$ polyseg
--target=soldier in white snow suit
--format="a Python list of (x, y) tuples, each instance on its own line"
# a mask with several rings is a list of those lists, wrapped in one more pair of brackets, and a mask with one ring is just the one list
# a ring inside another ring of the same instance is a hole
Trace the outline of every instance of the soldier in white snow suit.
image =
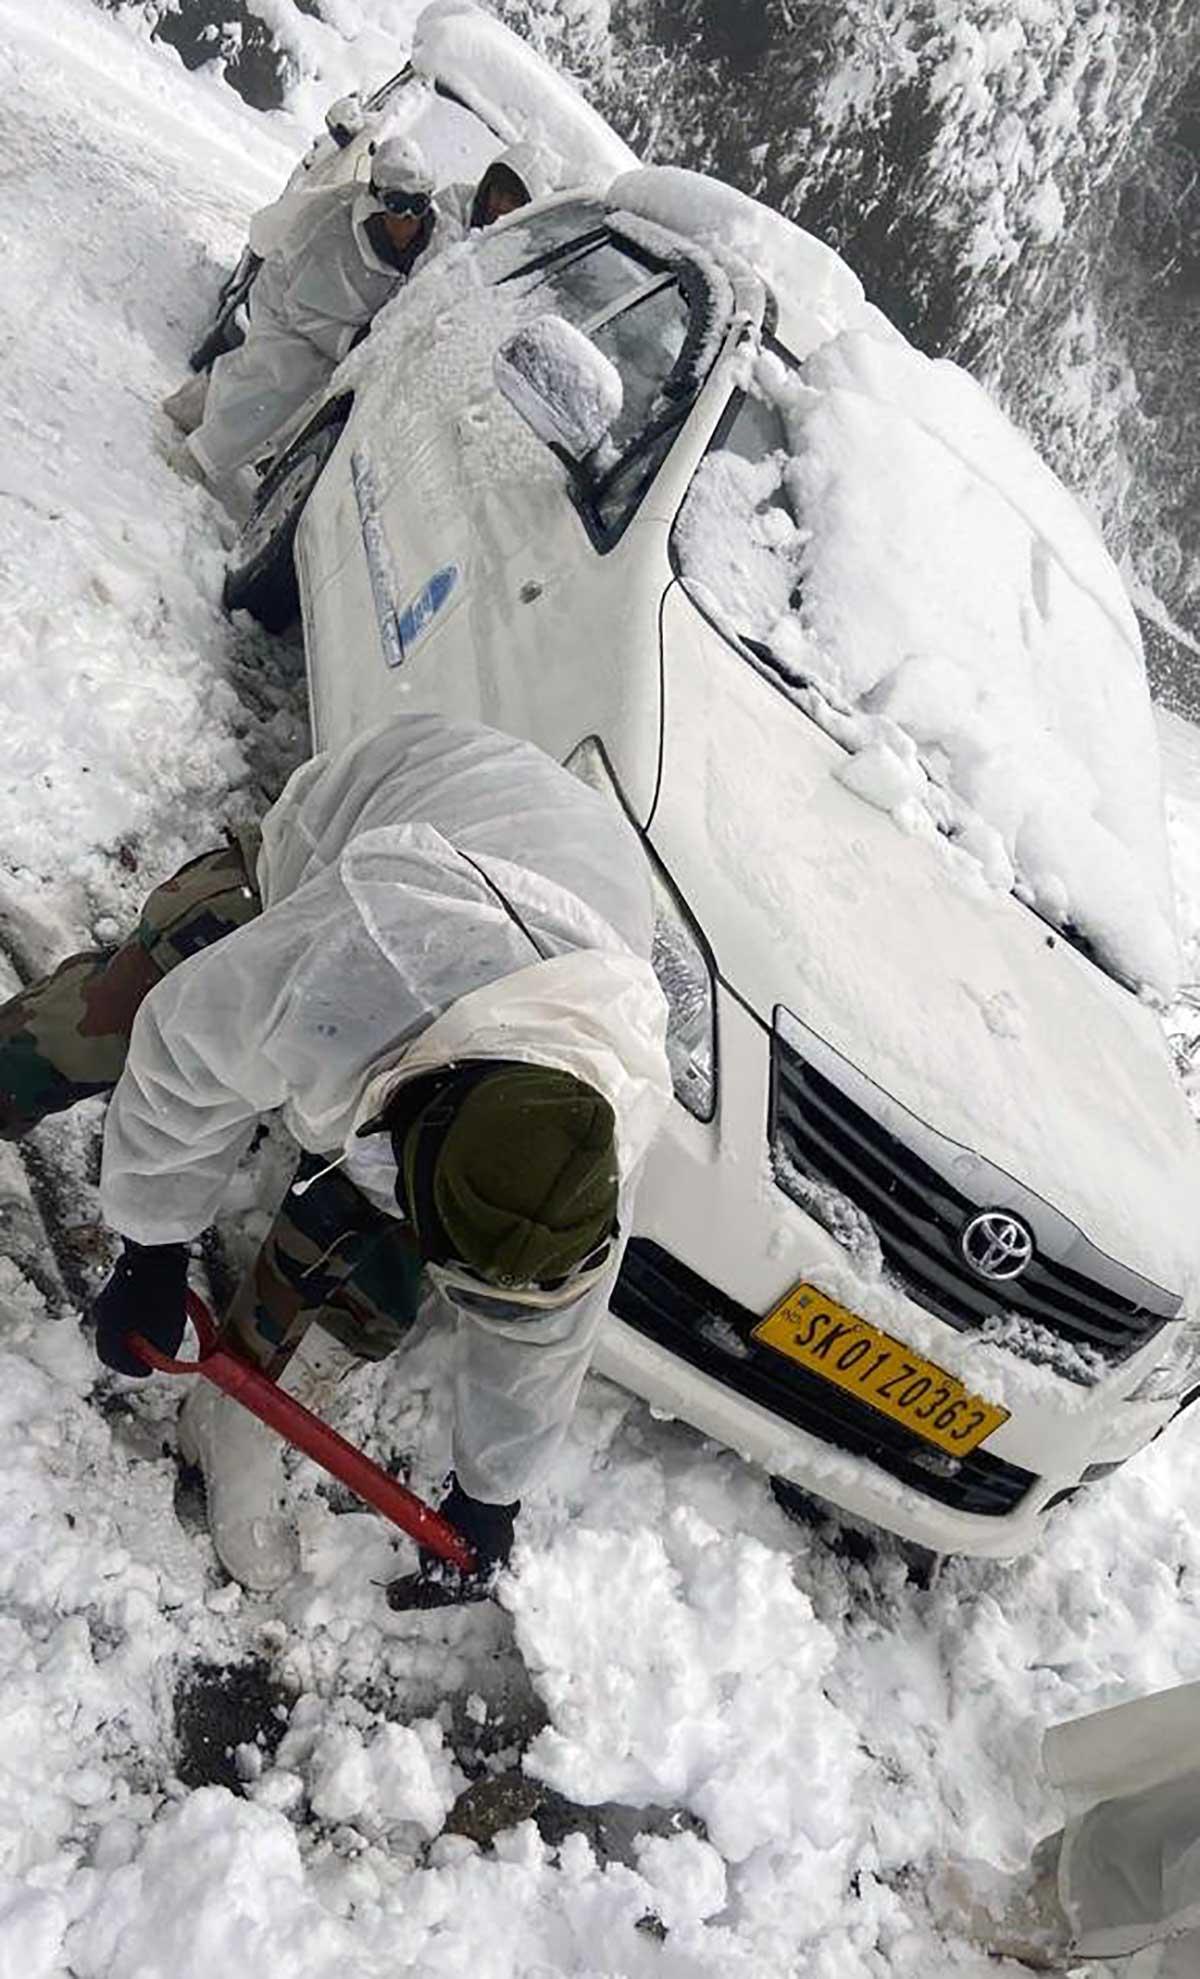
[[(439, 249), (471, 230), (482, 229), (559, 188), (562, 168), (555, 156), (537, 143), (522, 141), (510, 145), (493, 159), (477, 182), (457, 182), (441, 187), (432, 197), (435, 223), (441, 222), (435, 241)], [(316, 196), (302, 179), (289, 185), (275, 202), (253, 215), (249, 229), (249, 248), (261, 261), (279, 249), (307, 205)], [(384, 140), (374, 153), (373, 176), (378, 177), (381, 159), (386, 159), (400, 140)]]
[(560, 170), (551, 154), (535, 143), (525, 141), (512, 144), (492, 161), (475, 186), (459, 185), (446, 188), (435, 198), (438, 206), (456, 218), (465, 230), (485, 228), (530, 203), (545, 197), (558, 188), (561, 178)]
[[(670, 1099), (665, 1003), (649, 963), (654, 911), (638, 836), (615, 807), (535, 748), (485, 728), (415, 713), (397, 718), (299, 769), (255, 833), (189, 865), (151, 897), (136, 936), (112, 954), (78, 956), (0, 1009), (0, 1134), (16, 1139), (46, 1115), (116, 1082), (105, 1128), (100, 1204), (125, 1253), (94, 1307), (100, 1356), (126, 1374), (146, 1371), (125, 1338), (135, 1329), (172, 1354), (183, 1336), (188, 1246), (211, 1222), (263, 1115), (279, 1112), (307, 1157), (225, 1322), (236, 1345), (305, 1400), (324, 1375), (393, 1351), (428, 1293), (456, 1332), (452, 1490), (442, 1509), (474, 1545), (480, 1570), (472, 1580), (423, 1558), (421, 1572), (395, 1587), (394, 1606), (479, 1597), (510, 1547), (521, 1494), (554, 1452), (572, 1410), (613, 1285), (638, 1168)], [(280, 1585), (297, 1567), (298, 1543), (285, 1504), (279, 1440), (236, 1402), (199, 1380), (182, 1411), (180, 1447), (204, 1468), (213, 1541), (231, 1575), (256, 1589)]]
[[(450, 244), (463, 231), (454, 217), (434, 210), (432, 179), (415, 146), (401, 138), (383, 142), (373, 157), (371, 182), (288, 194), (259, 217), (250, 240), (265, 259), (250, 294), (248, 334), (242, 346), (216, 359), (203, 401), (203, 415), (185, 444), (207, 481), (220, 488), (236, 470), (258, 458), (306, 400), (324, 384), (379, 311), (426, 259)], [(193, 402), (203, 388), (191, 381), (165, 405), (178, 424), (191, 424)]]

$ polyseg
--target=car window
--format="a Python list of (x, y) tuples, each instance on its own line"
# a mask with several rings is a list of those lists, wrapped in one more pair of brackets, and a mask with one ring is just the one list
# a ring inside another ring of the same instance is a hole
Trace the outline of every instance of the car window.
[(477, 263), (484, 280), (497, 284), (536, 270), (538, 264), (574, 241), (584, 248), (595, 243), (606, 214), (598, 200), (573, 199), (543, 211), (535, 212), (480, 235), (476, 244)]
[[(677, 275), (634, 248), (599, 232), (571, 242), (562, 252), (524, 264), (503, 279), (522, 284), (535, 305), (583, 328), (593, 344), (613, 363), (622, 378), (623, 408), (595, 462), (591, 478), (576, 485), (576, 498), (591, 526), (607, 537), (615, 536), (628, 520), (661, 465), (700, 383), (685, 358), (712, 303), (697, 272), (685, 268)], [(530, 230), (553, 215), (545, 214), (528, 222)]]
[(690, 308), (678, 282), (672, 278), (590, 332), (592, 340), (621, 374), (624, 395), (621, 414), (609, 434), (609, 452), (620, 457), (596, 485), (592, 508), (606, 534), (619, 528), (633, 511), (665, 457), (695, 388), (686, 388), (682, 397), (667, 394), (687, 342), (690, 322)]
[(607, 315), (646, 284), (647, 268), (609, 240), (597, 243), (581, 254), (557, 261), (528, 278), (528, 293), (544, 295), (546, 308), (585, 328), (592, 320)]
[(621, 375), (624, 392), (622, 411), (609, 436), (618, 453), (624, 455), (637, 435), (647, 426), (660, 402), (663, 388), (675, 368), (687, 338), (690, 311), (678, 283), (672, 280), (591, 331), (591, 341), (609, 358)]
[(777, 631), (800, 608), (804, 546), (807, 539), (794, 508), (789, 439), (784, 412), (777, 401), (757, 389), (736, 393), (696, 474), (675, 526), (673, 549), (682, 584), (709, 617), (715, 614), (725, 632), (781, 685), (793, 680), (794, 665), (773, 650)]
[(676, 436), (680, 421), (676, 418), (658, 425), (653, 431), (645, 434), (598, 486), (592, 505), (595, 516), (606, 536), (618, 531), (631, 516), (657, 474)]

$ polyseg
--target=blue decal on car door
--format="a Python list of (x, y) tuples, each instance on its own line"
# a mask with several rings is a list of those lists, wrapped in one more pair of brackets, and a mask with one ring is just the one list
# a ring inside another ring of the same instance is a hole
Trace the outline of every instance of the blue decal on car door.
[(397, 630), (403, 654), (407, 656), (425, 633), (454, 590), (460, 574), (458, 566), (451, 564), (441, 568), (432, 575), (417, 594), (406, 604), (397, 619)]

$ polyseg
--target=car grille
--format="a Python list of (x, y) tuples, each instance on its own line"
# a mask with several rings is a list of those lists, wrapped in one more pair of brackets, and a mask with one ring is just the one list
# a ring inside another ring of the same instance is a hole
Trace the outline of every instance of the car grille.
[(1038, 1253), (1018, 1280), (987, 1283), (970, 1274), (957, 1242), (964, 1225), (978, 1210), (991, 1206), (968, 1199), (822, 1074), (776, 1032), (773, 1039), (771, 1143), (780, 1187), (787, 1187), (779, 1156), (805, 1175), (832, 1186), (864, 1211), (877, 1233), (887, 1267), (919, 1304), (962, 1331), (998, 1314), (1014, 1316), (1079, 1349), (1078, 1357), (1064, 1357), (1059, 1372), (1084, 1384), (1097, 1377), (1105, 1363), (1119, 1364), (1143, 1346), (1167, 1323), (1163, 1314), (1143, 1308), (1110, 1288)]
[(963, 1512), (999, 1517), (1013, 1510), (1037, 1481), (1035, 1474), (980, 1449), (960, 1458), (948, 1458), (903, 1426), (750, 1337), (760, 1318), (712, 1287), (651, 1240), (635, 1238), (629, 1244), (610, 1304), (615, 1314), (638, 1332), (668, 1347), (682, 1359), (790, 1423), (874, 1465), (925, 1495)]

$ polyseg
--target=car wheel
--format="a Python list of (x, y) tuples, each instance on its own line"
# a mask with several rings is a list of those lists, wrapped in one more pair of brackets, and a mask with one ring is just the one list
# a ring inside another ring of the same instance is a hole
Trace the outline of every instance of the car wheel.
[(226, 610), (246, 610), (268, 631), (281, 632), (293, 623), (298, 613), (299, 603), (292, 548), (303, 509), (320, 474), (342, 435), (343, 421), (334, 421), (315, 432), (289, 451), (269, 473), (259, 493), (256, 508), (237, 539), (227, 564), (223, 595)]

